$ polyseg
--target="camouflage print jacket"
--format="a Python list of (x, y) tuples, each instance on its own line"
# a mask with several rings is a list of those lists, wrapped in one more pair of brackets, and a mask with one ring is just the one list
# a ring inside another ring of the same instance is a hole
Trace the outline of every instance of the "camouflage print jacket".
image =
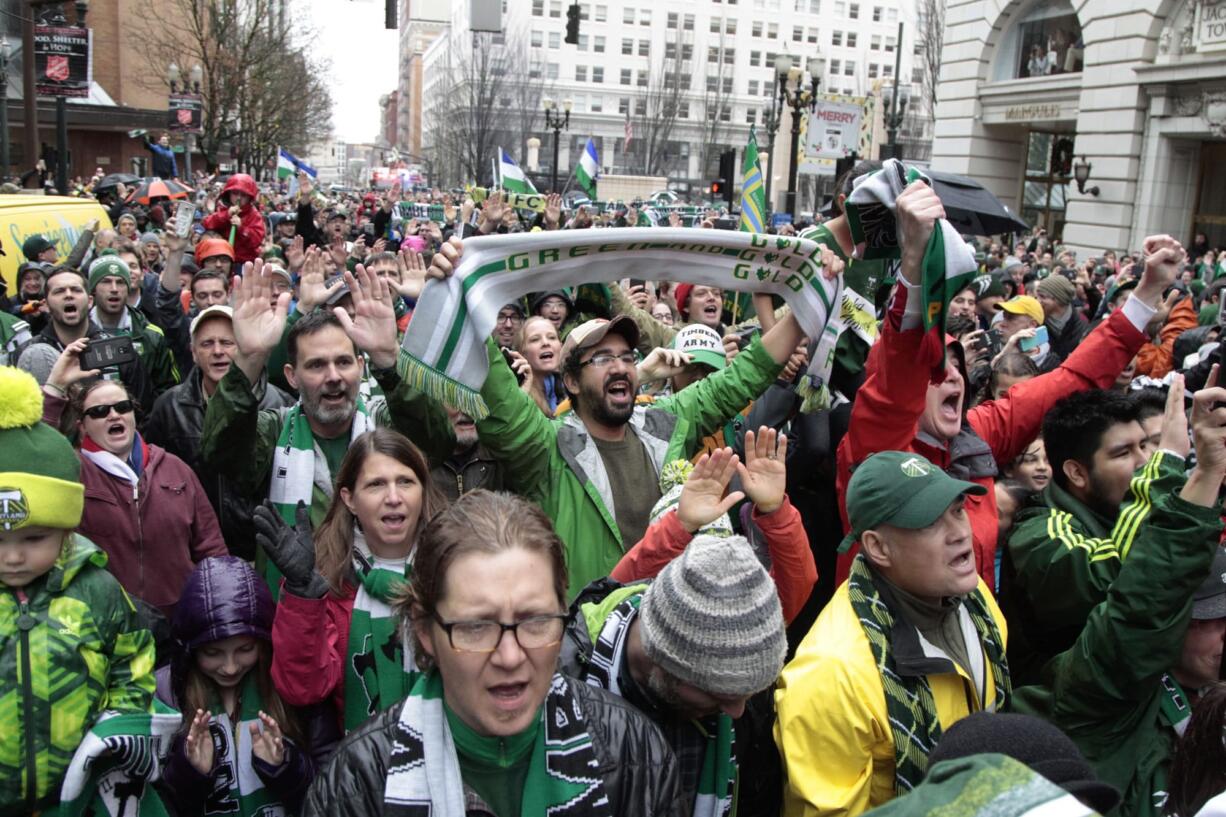
[(102, 711), (150, 712), (154, 689), (154, 643), (148, 630), (137, 628), (135, 608), (116, 580), (105, 568), (106, 555), (87, 539), (73, 533), (53, 569), (20, 591), (0, 586), (0, 816), (34, 813), (58, 801), (60, 784), (75, 750)]

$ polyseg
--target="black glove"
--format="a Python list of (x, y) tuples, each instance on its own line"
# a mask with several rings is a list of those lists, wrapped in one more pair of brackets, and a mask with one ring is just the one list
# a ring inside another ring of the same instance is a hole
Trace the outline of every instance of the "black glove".
[(267, 500), (254, 509), (253, 519), (256, 529), (256, 541), (285, 578), (285, 589), (296, 596), (314, 599), (323, 597), (329, 589), (328, 583), (315, 569), (315, 552), (308, 510), (302, 501), (298, 502), (296, 510), (296, 524), (292, 527), (286, 524), (271, 501)]

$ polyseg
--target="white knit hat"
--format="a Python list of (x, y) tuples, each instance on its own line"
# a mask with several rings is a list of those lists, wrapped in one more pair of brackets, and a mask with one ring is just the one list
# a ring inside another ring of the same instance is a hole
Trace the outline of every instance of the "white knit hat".
[(785, 627), (776, 586), (744, 537), (696, 536), (681, 555), (666, 566), (643, 594), (639, 614), (643, 649), (657, 667), (708, 694), (731, 696), (751, 695), (772, 685), (783, 668), (786, 649)]

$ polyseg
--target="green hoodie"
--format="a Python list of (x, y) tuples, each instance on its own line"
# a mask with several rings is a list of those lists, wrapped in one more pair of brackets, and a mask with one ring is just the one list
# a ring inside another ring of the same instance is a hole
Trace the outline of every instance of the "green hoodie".
[(27, 814), (57, 802), (63, 776), (81, 740), (103, 710), (134, 713), (150, 712), (154, 690), (154, 642), (148, 630), (138, 627), (136, 609), (115, 578), (106, 569), (107, 555), (86, 538), (72, 533), (56, 566), (19, 592), (7, 587), (0, 589), (0, 745), (0, 815)]

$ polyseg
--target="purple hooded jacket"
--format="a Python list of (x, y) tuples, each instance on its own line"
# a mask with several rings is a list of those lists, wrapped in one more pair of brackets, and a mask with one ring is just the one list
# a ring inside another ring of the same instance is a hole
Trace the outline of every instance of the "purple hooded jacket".
[[(175, 691), (194, 659), (192, 651), (205, 644), (244, 634), (270, 642), (275, 606), (266, 584), (248, 563), (234, 556), (209, 557), (199, 563), (188, 578), (175, 612), (173, 631), (180, 653), (171, 664), (156, 671), (158, 700), (181, 711)], [(296, 813), (318, 767), (330, 756), (340, 738), (337, 717), (328, 705), (297, 709), (309, 745), (303, 748), (286, 739), (284, 763), (274, 768), (253, 755), (250, 763), (270, 794), (282, 803), (289, 813)], [(215, 787), (224, 787), (218, 794), (224, 797), (227, 781), (213, 779), (220, 767), (215, 756), (213, 774), (202, 775), (192, 766), (185, 752), (185, 735), (192, 714), (184, 712), (184, 730), (176, 736), (162, 778), (161, 793), (180, 816), (208, 814), (207, 807), (214, 798)]]

